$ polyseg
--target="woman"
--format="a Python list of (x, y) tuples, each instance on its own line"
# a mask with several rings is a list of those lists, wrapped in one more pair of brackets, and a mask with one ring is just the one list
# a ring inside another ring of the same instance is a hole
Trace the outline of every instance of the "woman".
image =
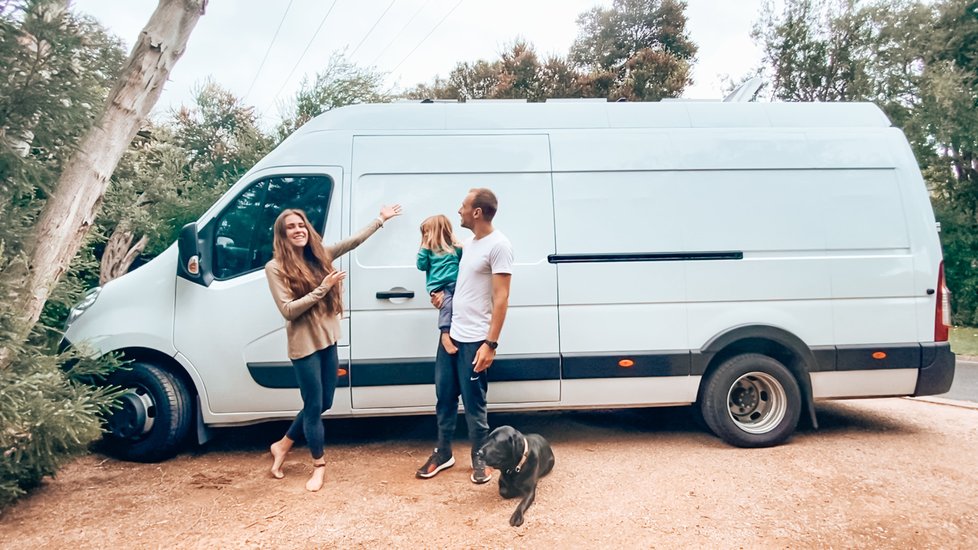
[(304, 406), (282, 439), (271, 445), (273, 460), (271, 472), (277, 480), (284, 477), (281, 467), (289, 450), (300, 436), (304, 436), (313, 458), (313, 472), (306, 484), (307, 491), (318, 491), (323, 485), (325, 477), (324, 432), (321, 414), (331, 407), (338, 376), (338, 360), (336, 343), (340, 338), (340, 320), (343, 310), (341, 284), (347, 273), (335, 269), (332, 261), (360, 245), (387, 221), (401, 213), (400, 205), (382, 208), (378, 217), (356, 235), (331, 246), (324, 246), (321, 237), (312, 226), (302, 210), (287, 209), (278, 216), (274, 225), (273, 259), (267, 263), (265, 269), (271, 293), (279, 310), (285, 318), (289, 357), (293, 364)]

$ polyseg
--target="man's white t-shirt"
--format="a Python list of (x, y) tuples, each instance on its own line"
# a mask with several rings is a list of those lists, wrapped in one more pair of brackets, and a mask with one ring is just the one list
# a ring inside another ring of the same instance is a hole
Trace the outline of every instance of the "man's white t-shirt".
[(512, 274), (513, 254), (511, 242), (496, 228), (492, 233), (480, 239), (471, 238), (464, 243), (453, 301), (453, 310), (450, 336), (460, 342), (470, 343), (485, 340), (489, 332), (492, 308), (492, 274)]

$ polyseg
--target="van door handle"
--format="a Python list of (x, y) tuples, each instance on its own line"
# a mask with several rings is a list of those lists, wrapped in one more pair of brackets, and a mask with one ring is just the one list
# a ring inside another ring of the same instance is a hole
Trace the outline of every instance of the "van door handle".
[(406, 298), (414, 298), (415, 294), (415, 291), (399, 288), (395, 288), (388, 291), (380, 291), (376, 292), (376, 298), (379, 299)]

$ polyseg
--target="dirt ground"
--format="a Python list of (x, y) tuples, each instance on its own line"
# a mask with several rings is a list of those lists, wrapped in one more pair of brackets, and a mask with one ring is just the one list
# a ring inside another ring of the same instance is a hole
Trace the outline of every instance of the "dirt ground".
[(500, 499), (496, 481), (480, 486), (471, 485), (466, 441), (456, 444), (457, 465), (429, 480), (416, 480), (413, 474), (431, 451), (434, 417), (327, 421), (327, 486), (319, 493), (307, 493), (303, 487), (312, 467), (304, 448), (294, 450), (285, 464), (286, 479), (271, 479), (267, 446), (286, 426), (282, 423), (223, 430), (207, 446), (160, 464), (125, 463), (95, 454), (77, 460), (18, 504), (0, 513), (0, 548), (352, 547), (499, 548), (530, 547), (745, 547), (978, 548), (978, 409), (911, 399), (879, 399), (827, 403), (818, 407), (821, 430), (801, 429), (787, 444), (771, 449), (748, 450), (733, 448), (698, 429), (685, 408), (489, 415), (491, 426), (507, 424), (551, 439), (557, 466), (542, 482), (523, 527), (511, 528), (507, 521), (517, 502)]

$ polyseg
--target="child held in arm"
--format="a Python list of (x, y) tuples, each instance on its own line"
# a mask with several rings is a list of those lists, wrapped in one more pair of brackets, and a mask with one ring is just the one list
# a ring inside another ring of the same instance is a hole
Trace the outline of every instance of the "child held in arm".
[(441, 343), (448, 354), (455, 354), (458, 350), (449, 336), (452, 314), (452, 300), (459, 269), (459, 264), (462, 248), (454, 233), (449, 219), (443, 215), (435, 215), (424, 220), (420, 227), (422, 237), (417, 259), (417, 268), (426, 273), (426, 289), (430, 295), (439, 292), (443, 293), (442, 305), (439, 311), (438, 326), (441, 333)]

